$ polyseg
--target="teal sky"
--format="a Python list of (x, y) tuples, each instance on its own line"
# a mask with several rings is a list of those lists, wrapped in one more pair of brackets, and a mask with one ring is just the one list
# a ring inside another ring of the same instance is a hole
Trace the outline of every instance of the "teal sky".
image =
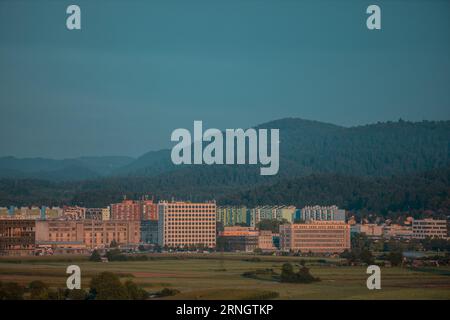
[[(450, 1), (430, 0), (377, 1), (347, 0), (333, 1), (241, 0), (82, 1), (0, 0), (0, 156), (65, 158), (86, 155), (124, 155), (137, 156), (147, 151), (171, 146), (170, 133), (177, 128), (184, 127), (192, 130), (193, 120), (203, 120), (205, 127), (228, 128), (246, 127), (285, 117), (297, 117), (348, 126), (391, 120), (450, 120)], [(366, 7), (371, 4), (379, 4), (382, 10), (382, 31), (369, 31), (366, 27)], [(82, 31), (66, 30), (66, 9), (69, 4), (79, 4), (82, 12)]]

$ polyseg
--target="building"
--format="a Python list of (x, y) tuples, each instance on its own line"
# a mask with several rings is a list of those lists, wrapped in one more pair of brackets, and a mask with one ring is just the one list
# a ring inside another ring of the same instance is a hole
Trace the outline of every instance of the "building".
[(249, 212), (245, 206), (218, 206), (217, 209), (217, 221), (222, 223), (223, 226), (233, 226), (238, 224), (250, 226), (250, 216)]
[(77, 206), (65, 206), (63, 207), (63, 211), (62, 218), (65, 220), (81, 220), (85, 219), (86, 208)]
[(291, 223), (295, 220), (296, 208), (295, 206), (259, 206), (249, 210), (250, 220), (250, 226), (257, 227), (258, 223), (264, 220), (277, 220), (281, 221), (284, 220)]
[(280, 226), (280, 249), (286, 251), (294, 251), (320, 253), (340, 253), (347, 249), (350, 249), (350, 226), (344, 222), (340, 221), (323, 221), (309, 220), (308, 222), (300, 224), (285, 224)]
[(321, 206), (315, 205), (317, 206), (307, 206), (301, 209), (301, 220), (306, 221), (310, 220), (325, 221), (345, 221), (345, 210), (340, 209), (336, 206)]
[(276, 250), (276, 248), (274, 244), (274, 234), (269, 230), (260, 230), (258, 236), (258, 248), (264, 251), (264, 250), (273, 251), (271, 250)]
[(169, 202), (163, 201), (158, 203), (159, 224), (158, 225), (158, 241), (161, 246), (166, 247), (176, 247), (203, 246), (213, 248), (216, 246), (216, 206), (215, 202), (198, 203), (184, 202)]
[(87, 208), (86, 211), (85, 215), (85, 219), (90, 220), (97, 220), (101, 221), (106, 220), (110, 220), (110, 208), (108, 207), (104, 208)]
[(142, 216), (141, 204), (140, 201), (130, 200), (125, 199), (120, 203), (111, 204), (111, 220), (118, 220), (137, 221), (141, 220)]
[(359, 225), (360, 231), (360, 233), (364, 233), (366, 236), (371, 237), (382, 237), (383, 235), (383, 226), (381, 225), (365, 223), (366, 224), (363, 224)]
[(413, 238), (417, 239), (434, 238), (447, 238), (447, 222), (448, 221), (444, 220), (424, 219), (422, 220), (413, 220), (412, 226)]
[(14, 219), (5, 219), (0, 221), (0, 255), (6, 255), (19, 256), (32, 254), (35, 247), (35, 236), (36, 220)]
[(158, 220), (158, 218), (157, 203), (155, 203), (151, 200), (149, 200), (145, 199), (141, 201), (141, 211), (142, 209), (141, 218), (143, 220)]
[(142, 220), (140, 226), (141, 237), (141, 241), (142, 243), (151, 244), (158, 244), (158, 220)]
[(413, 235), (412, 227), (410, 226), (404, 226), (396, 224), (392, 224), (388, 226), (384, 226), (383, 231), (383, 238), (407, 239), (411, 239)]
[(252, 227), (236, 226), (229, 226), (224, 228), (224, 230), (219, 232), (218, 237), (218, 249), (226, 251), (237, 251), (252, 252), (258, 247), (259, 243), (259, 232)]
[(42, 247), (50, 247), (55, 250), (69, 249), (80, 250), (84, 248), (92, 249), (107, 248), (113, 240), (120, 246), (137, 246), (140, 241), (140, 221), (118, 221), (86, 220), (82, 221), (76, 220), (49, 220), (45, 221), (36, 221), (36, 244)]

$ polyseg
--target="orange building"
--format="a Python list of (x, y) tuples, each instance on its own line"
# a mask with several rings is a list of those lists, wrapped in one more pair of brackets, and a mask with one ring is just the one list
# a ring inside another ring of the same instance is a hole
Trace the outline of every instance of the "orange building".
[(174, 247), (186, 247), (196, 245), (202, 245), (213, 249), (216, 245), (216, 206), (215, 202), (198, 203), (182, 202), (158, 202), (159, 225), (158, 223), (158, 241), (161, 246)]
[(155, 203), (151, 200), (143, 200), (141, 202), (141, 206), (142, 214), (141, 216), (142, 220), (158, 220), (158, 214), (157, 207), (157, 203)]
[(141, 205), (139, 201), (131, 200), (123, 200), (121, 203), (111, 204), (111, 219), (114, 220), (141, 220)]
[(36, 221), (36, 244), (43, 246), (51, 246), (61, 248), (63, 247), (68, 248), (103, 248), (108, 247), (113, 240), (120, 246), (131, 246), (138, 245), (140, 241), (140, 221), (99, 221), (95, 220), (73, 221), (49, 220), (51, 221)]
[(13, 219), (6, 219), (4, 220), (0, 220), (0, 255), (15, 255), (19, 256), (32, 254), (35, 247), (35, 230), (36, 222), (35, 220)]
[(289, 250), (305, 252), (338, 253), (342, 252), (346, 249), (350, 249), (350, 226), (344, 222), (340, 221), (315, 221), (313, 220), (303, 224), (286, 224), (280, 226), (280, 246), (282, 250)]

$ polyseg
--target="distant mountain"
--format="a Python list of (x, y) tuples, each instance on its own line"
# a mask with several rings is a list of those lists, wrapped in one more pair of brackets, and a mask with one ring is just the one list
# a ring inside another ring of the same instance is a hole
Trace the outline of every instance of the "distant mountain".
[[(450, 127), (450, 121), (436, 121), (408, 122), (404, 121), (380, 123), (369, 125), (348, 128), (320, 122), (293, 118), (287, 118), (259, 125), (255, 128), (276, 128), (280, 130), (280, 169), (278, 177), (271, 178), (301, 176), (316, 173), (328, 173), (349, 174), (357, 176), (386, 176), (424, 171), (444, 167), (449, 163)], [(192, 179), (203, 173), (211, 173), (211, 167), (215, 167), (214, 176), (210, 176), (208, 181), (216, 179), (220, 180), (233, 173), (239, 173), (239, 179), (253, 183), (271, 179), (270, 177), (261, 177), (256, 173), (260, 165), (244, 166), (231, 170), (232, 166), (224, 166), (188, 165), (174, 166), (170, 159), (170, 150), (162, 150), (155, 152), (150, 152), (140, 157), (126, 166), (115, 170), (112, 175), (123, 176), (144, 176), (148, 177), (177, 172), (176, 177), (185, 174), (184, 180), (192, 174)]]
[(136, 159), (124, 157), (99, 157), (53, 160), (39, 158), (31, 159), (19, 159), (11, 157), (0, 158), (0, 178), (32, 178), (54, 180), (81, 180), (102, 177), (122, 178), (129, 177), (151, 177), (170, 185), (182, 183), (194, 191), (194, 186), (209, 188), (215, 185), (219, 188), (239, 187), (273, 183), (280, 179), (305, 176), (312, 174), (338, 174), (364, 177), (369, 176), (377, 177), (415, 173), (446, 167), (450, 162), (450, 121), (434, 121), (412, 122), (402, 121), (381, 123), (347, 128), (331, 124), (295, 118), (286, 118), (258, 125), (254, 128), (280, 129), (280, 167), (279, 174), (275, 176), (260, 176), (259, 171), (260, 165), (173, 165), (170, 158), (170, 150), (151, 151)]
[(126, 165), (135, 159), (128, 157), (113, 156), (111, 157), (85, 157), (59, 160), (40, 158), (26, 158), (4, 157), (0, 157), (0, 178), (11, 178), (24, 179), (29, 178), (58, 181), (66, 181), (92, 179), (108, 175), (117, 168)]

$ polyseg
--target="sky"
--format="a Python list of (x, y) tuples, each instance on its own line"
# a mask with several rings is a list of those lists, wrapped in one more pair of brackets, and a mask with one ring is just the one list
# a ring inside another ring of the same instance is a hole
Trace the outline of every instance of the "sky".
[[(170, 133), (177, 128), (193, 129), (193, 120), (202, 120), (204, 128), (245, 128), (284, 117), (296, 117), (350, 126), (402, 119), (414, 121), (450, 119), (450, 1), (440, 0), (371, 0), (310, 1), (268, 0), (164, 0), (159, 1), (41, 0), (0, 0), (0, 156), (64, 158), (83, 156), (123, 155), (136, 157), (148, 151), (171, 147)], [(368, 30), (366, 26), (366, 9), (371, 3), (381, 6), (381, 30)], [(66, 25), (66, 9), (72, 3), (81, 7), (81, 30), (67, 30)]]

